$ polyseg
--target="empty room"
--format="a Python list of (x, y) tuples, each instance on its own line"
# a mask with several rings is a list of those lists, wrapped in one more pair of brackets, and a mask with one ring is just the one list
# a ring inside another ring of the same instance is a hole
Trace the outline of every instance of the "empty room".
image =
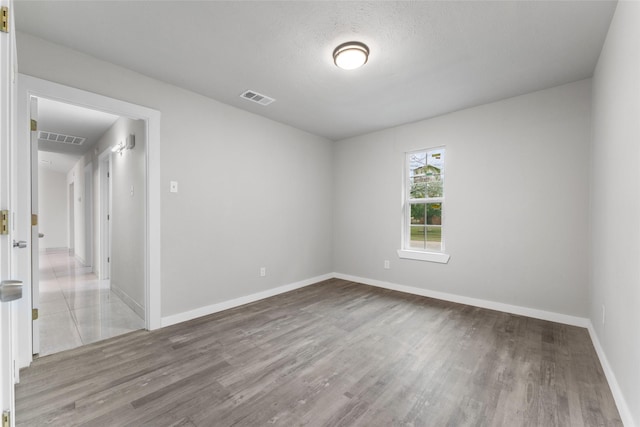
[[(9, 24), (3, 40), (3, 63), (17, 71), (13, 80), (3, 70), (3, 116), (13, 129), (1, 149), (12, 156), (1, 165), (0, 209), (15, 213), (2, 243), (1, 278), (21, 280), (20, 296), (2, 298), (2, 405), (9, 426), (109, 426), (640, 426), (640, 1), (463, 1), (369, 2), (329, 1), (5, 1)], [(46, 115), (34, 106), (62, 103), (114, 117), (110, 123), (136, 123), (127, 128), (115, 125), (84, 151), (76, 182), (57, 223), (70, 225), (86, 212), (87, 248), (80, 262), (63, 234), (55, 248), (94, 285), (100, 278), (104, 303), (78, 317), (65, 292), (70, 332), (59, 331), (41, 346), (38, 331), (48, 318), (39, 294), (47, 284), (37, 237), (50, 221), (34, 200), (45, 197), (34, 189), (34, 147)], [(123, 161), (129, 161), (127, 173), (115, 174)], [(72, 345), (61, 342), (68, 334), (78, 334)]]

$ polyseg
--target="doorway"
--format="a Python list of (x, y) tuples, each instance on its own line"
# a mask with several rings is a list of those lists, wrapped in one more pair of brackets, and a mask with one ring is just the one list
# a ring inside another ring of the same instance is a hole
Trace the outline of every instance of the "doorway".
[[(116, 114), (120, 116), (143, 121), (145, 125), (147, 147), (145, 151), (146, 177), (147, 185), (144, 232), (145, 236), (144, 242), (145, 258), (140, 267), (144, 276), (145, 325), (147, 329), (153, 330), (161, 327), (160, 303), (161, 299), (160, 234), (160, 112), (149, 108), (29, 76), (18, 74), (18, 101), (18, 143), (29, 146), (30, 135), (29, 126), (29, 99), (33, 96), (39, 96), (54, 100), (73, 103), (97, 110)], [(33, 290), (29, 282), (23, 298), (28, 304), (21, 305), (18, 317), (18, 329), (17, 340), (19, 368), (29, 366), (33, 357), (32, 306), (34, 299)], [(18, 199), (16, 216), (20, 218), (30, 217), (30, 202), (27, 189)], [(30, 155), (24, 151), (18, 153), (17, 163), (21, 171), (30, 171)], [(25, 254), (26, 262), (19, 272), (30, 279), (31, 259), (30, 254)], [(17, 229), (20, 234), (29, 235), (33, 232), (30, 223), (18, 222)], [(30, 184), (30, 173), (23, 173), (17, 179)]]
[[(141, 121), (37, 96), (37, 149), (32, 153), (38, 166), (33, 171), (32, 182), (37, 183), (32, 193), (37, 202), (32, 204), (39, 217), (40, 249), (32, 259), (33, 267), (38, 269), (40, 280), (33, 274), (33, 301), (39, 301), (39, 318), (34, 323), (33, 352), (41, 356), (56, 353), (145, 327), (144, 276), (132, 274), (128, 261), (137, 266), (144, 263), (144, 233), (126, 229), (133, 221), (139, 230), (144, 230), (146, 189), (144, 168), (140, 171), (140, 159), (145, 157), (146, 135)], [(110, 249), (113, 243), (129, 253), (124, 262), (115, 262), (112, 268)], [(128, 152), (113, 152), (113, 148), (121, 146), (124, 139), (137, 136), (139, 143)], [(66, 245), (54, 239), (61, 228), (66, 217), (67, 233)], [(126, 216), (126, 221), (113, 221), (111, 210), (112, 204)], [(93, 227), (94, 222), (106, 225), (106, 234)], [(64, 196), (57, 189), (67, 187), (66, 204), (60, 202)], [(112, 156), (118, 173), (111, 178)], [(137, 198), (128, 191), (129, 187), (138, 189)], [(115, 222), (115, 232), (111, 231), (111, 222)], [(97, 177), (107, 176), (106, 183)], [(116, 190), (112, 191), (112, 179)]]

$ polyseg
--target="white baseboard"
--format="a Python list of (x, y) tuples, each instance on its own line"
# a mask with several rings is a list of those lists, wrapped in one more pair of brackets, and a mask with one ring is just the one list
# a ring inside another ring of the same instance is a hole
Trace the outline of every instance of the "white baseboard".
[(200, 317), (226, 310), (280, 294), (304, 287), (333, 278), (334, 274), (325, 274), (275, 288), (245, 296), (188, 311), (164, 317), (161, 320), (161, 327), (165, 327)]
[(634, 423), (628, 406), (590, 320), (585, 318), (491, 301), (435, 291), (339, 273), (330, 273), (261, 292), (165, 317), (161, 318), (161, 327), (165, 327), (253, 302), (330, 279), (336, 278), (401, 292), (494, 310), (549, 321), (586, 328), (588, 331), (602, 366), (624, 425), (628, 427), (637, 427)]
[(341, 279), (373, 286), (402, 292), (422, 296), (468, 305), (539, 319), (575, 326), (587, 328), (589, 324), (589, 320), (585, 318), (541, 310), (480, 299), (435, 291), (371, 279), (338, 273), (334, 273), (334, 277)]
[(77, 254), (74, 254), (75, 260), (80, 263), (83, 267), (84, 268), (90, 267), (92, 266), (88, 265), (86, 261), (81, 257)]
[(311, 278), (298, 282), (286, 285), (227, 301), (164, 317), (161, 321), (161, 327), (164, 327), (246, 304), (330, 279), (336, 278), (401, 292), (484, 308), (514, 314), (586, 328), (590, 325), (590, 319), (519, 306), (435, 291), (355, 276), (339, 273), (330, 273), (324, 275)]
[(628, 405), (620, 388), (614, 373), (611, 367), (591, 321), (589, 321), (588, 327), (588, 331), (599, 359), (619, 412), (624, 426), (627, 427), (636, 427), (634, 422)]
[(590, 319), (552, 312), (490, 301), (434, 291), (413, 287), (338, 273), (334, 273), (334, 277), (341, 279), (387, 289), (458, 303), (490, 309), (569, 325), (587, 328), (611, 390), (623, 423), (627, 427), (636, 427), (632, 418), (630, 410), (596, 334)]
[(115, 286), (111, 286), (110, 289), (128, 306), (140, 317), (145, 320), (145, 311), (143, 306), (136, 301), (125, 292), (121, 289)]

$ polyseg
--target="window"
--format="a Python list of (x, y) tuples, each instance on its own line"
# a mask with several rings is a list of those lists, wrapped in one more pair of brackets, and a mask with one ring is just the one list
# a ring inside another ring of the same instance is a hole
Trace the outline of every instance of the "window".
[(450, 257), (444, 253), (444, 241), (443, 218), (445, 199), (444, 180), (445, 172), (445, 147), (407, 153), (405, 172), (403, 246), (399, 253), (400, 257), (430, 261), (447, 262)]

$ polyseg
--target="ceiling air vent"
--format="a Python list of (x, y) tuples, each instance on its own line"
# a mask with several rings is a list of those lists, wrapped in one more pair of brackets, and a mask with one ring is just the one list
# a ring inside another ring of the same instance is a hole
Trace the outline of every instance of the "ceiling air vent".
[(241, 98), (246, 99), (264, 106), (268, 105), (276, 100), (267, 96), (254, 91), (248, 90), (241, 94)]
[(40, 131), (38, 135), (38, 139), (46, 141), (56, 142), (61, 143), (75, 145), (81, 145), (85, 142), (86, 138), (79, 137), (67, 135), (44, 131)]

